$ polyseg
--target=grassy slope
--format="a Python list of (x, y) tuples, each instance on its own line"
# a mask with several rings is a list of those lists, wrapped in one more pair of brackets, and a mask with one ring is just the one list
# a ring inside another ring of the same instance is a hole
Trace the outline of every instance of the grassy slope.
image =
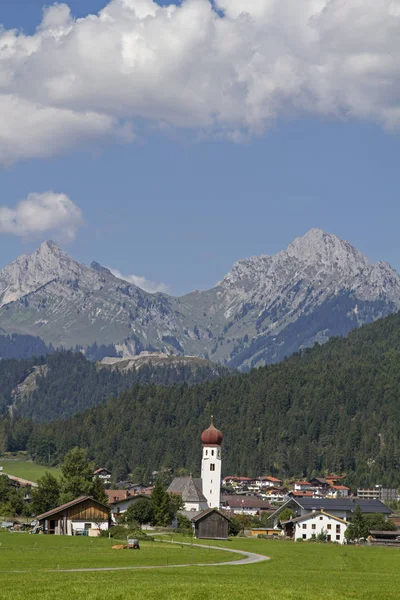
[(36, 464), (34, 462), (26, 460), (17, 460), (0, 458), (0, 466), (2, 466), (5, 473), (35, 482), (47, 471), (58, 477), (60, 473), (59, 469), (52, 467), (47, 467)]
[[(243, 598), (275, 600), (335, 600), (339, 599), (386, 600), (397, 599), (400, 587), (399, 550), (389, 548), (349, 547), (261, 540), (237, 539), (228, 542), (212, 543), (267, 554), (272, 558), (268, 562), (245, 566), (196, 567), (154, 570), (86, 573), (43, 573), (42, 568), (53, 568), (56, 563), (64, 566), (74, 564), (95, 566), (137, 564), (165, 564), (167, 552), (170, 562), (189, 562), (189, 552), (196, 554), (196, 560), (206, 561), (214, 551), (183, 549), (165, 544), (143, 544), (143, 550), (137, 553), (125, 551), (121, 552), (109, 550), (109, 540), (73, 539), (15, 534), (1, 534), (0, 539), (0, 583), (3, 600), (19, 598), (43, 600), (84, 598), (90, 600), (162, 599), (175, 600), (217, 598), (221, 600), (243, 600)], [(32, 572), (15, 576), (5, 571), (18, 568), (24, 569), (31, 568)], [(227, 560), (230, 555), (216, 559)], [(36, 542), (37, 550), (31, 549)]]

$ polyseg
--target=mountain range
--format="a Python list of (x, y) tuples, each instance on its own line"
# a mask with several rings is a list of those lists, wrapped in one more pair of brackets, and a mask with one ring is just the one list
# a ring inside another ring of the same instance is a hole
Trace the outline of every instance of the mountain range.
[(26, 334), (38, 336), (47, 344), (67, 348), (80, 346), (84, 348), (94, 343), (112, 345), (121, 356), (135, 355), (145, 350), (201, 357), (242, 370), (278, 361), (301, 348), (324, 342), (332, 336), (348, 334), (350, 330), (397, 311), (400, 307), (400, 276), (387, 262), (373, 263), (349, 243), (319, 229), (312, 229), (304, 236), (296, 239), (284, 250), (272, 256), (264, 255), (238, 261), (229, 273), (210, 290), (193, 292), (178, 298), (162, 293), (151, 294), (128, 282), (118, 278), (108, 269), (94, 261), (89, 267), (74, 260), (52, 241), (46, 241), (31, 255), (21, 257), (0, 271), (0, 327), (4, 334)]

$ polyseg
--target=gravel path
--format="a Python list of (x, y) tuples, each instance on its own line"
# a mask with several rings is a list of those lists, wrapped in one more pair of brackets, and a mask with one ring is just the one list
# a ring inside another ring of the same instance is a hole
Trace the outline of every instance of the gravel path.
[(116, 567), (82, 568), (51, 570), (47, 570), (44, 572), (90, 572), (136, 570), (141, 569), (179, 568), (184, 567), (202, 567), (229, 566), (236, 566), (240, 565), (253, 564), (266, 561), (271, 559), (267, 556), (241, 550), (208, 545), (186, 543), (180, 542), (175, 542), (167, 540), (155, 540), (164, 543), (169, 543), (188, 546), (192, 546), (205, 549), (211, 548), (211, 549), (229, 552), (243, 556), (241, 559), (218, 563), (191, 563), (167, 565), (159, 565)]

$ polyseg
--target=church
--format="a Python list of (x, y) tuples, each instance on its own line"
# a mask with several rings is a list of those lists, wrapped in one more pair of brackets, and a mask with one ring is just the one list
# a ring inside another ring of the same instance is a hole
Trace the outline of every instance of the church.
[(201, 434), (201, 441), (203, 446), (201, 468), (201, 478), (183, 477), (175, 478), (168, 488), (168, 492), (181, 495), (184, 505), (184, 511), (194, 511), (198, 512), (214, 508), (219, 509), (220, 505), (221, 471), (221, 446), (223, 439), (223, 434), (214, 426), (212, 416), (211, 419), (211, 425)]

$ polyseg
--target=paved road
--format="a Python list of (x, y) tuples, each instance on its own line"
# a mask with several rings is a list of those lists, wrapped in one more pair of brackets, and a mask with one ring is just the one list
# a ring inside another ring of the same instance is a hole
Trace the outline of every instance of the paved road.
[(180, 545), (192, 546), (206, 549), (210, 548), (216, 550), (229, 552), (243, 556), (241, 559), (218, 563), (193, 563), (166, 565), (133, 566), (123, 567), (111, 567), (89, 568), (62, 569), (56, 570), (46, 570), (46, 572), (90, 572), (134, 570), (141, 569), (177, 568), (194, 566), (199, 567), (231, 566), (235, 566), (258, 563), (269, 560), (268, 556), (258, 554), (242, 550), (227, 548), (216, 546), (205, 546), (201, 544), (194, 544), (179, 542), (174, 542), (167, 540), (156, 540), (163, 543), (174, 543)]

